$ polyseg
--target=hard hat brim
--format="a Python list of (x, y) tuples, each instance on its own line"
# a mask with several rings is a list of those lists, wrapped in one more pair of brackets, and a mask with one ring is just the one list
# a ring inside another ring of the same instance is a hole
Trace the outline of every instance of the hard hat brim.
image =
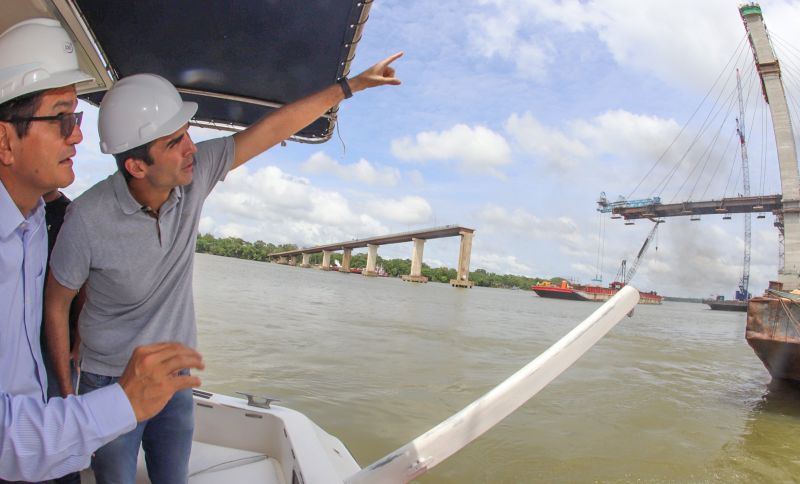
[(94, 77), (79, 70), (73, 70), (58, 73), (51, 75), (44, 79), (33, 82), (15, 91), (12, 95), (4, 96), (0, 96), (0, 104), (34, 92), (52, 89), (59, 88), (84, 82), (94, 80)]
[(184, 101), (180, 110), (168, 121), (162, 125), (159, 135), (150, 140), (145, 141), (145, 143), (152, 141), (161, 137), (169, 135), (180, 129), (193, 118), (198, 109), (198, 104), (194, 102), (188, 102)]

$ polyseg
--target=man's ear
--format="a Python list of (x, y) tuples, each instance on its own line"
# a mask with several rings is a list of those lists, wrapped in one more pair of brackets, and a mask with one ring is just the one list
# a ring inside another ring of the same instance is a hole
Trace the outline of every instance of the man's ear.
[(147, 171), (148, 166), (143, 160), (134, 158), (127, 158), (124, 163), (124, 165), (129, 174), (134, 178), (140, 179), (144, 177)]
[(16, 133), (11, 131), (15, 129), (12, 124), (5, 122), (0, 122), (0, 165), (5, 166), (10, 166), (13, 164), (14, 160), (13, 152), (11, 148), (12, 140), (13, 135), (15, 138)]

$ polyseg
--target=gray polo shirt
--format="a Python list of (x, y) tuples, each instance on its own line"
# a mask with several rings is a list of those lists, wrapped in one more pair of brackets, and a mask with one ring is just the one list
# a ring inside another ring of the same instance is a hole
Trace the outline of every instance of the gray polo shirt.
[(51, 272), (60, 284), (76, 291), (87, 282), (87, 301), (80, 315), (79, 326), (83, 370), (107, 376), (121, 376), (135, 346), (163, 341), (177, 341), (192, 347), (196, 347), (196, 329), (192, 285), (193, 260), (199, 220), (204, 201), (218, 181), (223, 180), (234, 159), (234, 142), (232, 136), (198, 143), (192, 183), (174, 189), (160, 211), (159, 218), (155, 219), (132, 197), (122, 174), (117, 172), (95, 185), (73, 201), (68, 210), (51, 257)]

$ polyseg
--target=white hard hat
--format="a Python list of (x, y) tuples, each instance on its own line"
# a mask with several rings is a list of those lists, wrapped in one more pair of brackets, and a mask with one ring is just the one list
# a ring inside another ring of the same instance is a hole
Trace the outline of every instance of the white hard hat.
[(73, 42), (57, 20), (45, 18), (34, 18), (15, 24), (0, 35), (0, 104), (29, 93), (37, 91), (62, 87), (93, 79), (93, 77), (79, 70), (78, 61)]
[(108, 154), (117, 154), (138, 147), (161, 137), (166, 136), (178, 130), (192, 118), (198, 109), (197, 102), (183, 102), (176, 88), (167, 80), (160, 76), (152, 74), (137, 74), (122, 79), (114, 84), (112, 88), (106, 93), (100, 105), (98, 123), (101, 152)]

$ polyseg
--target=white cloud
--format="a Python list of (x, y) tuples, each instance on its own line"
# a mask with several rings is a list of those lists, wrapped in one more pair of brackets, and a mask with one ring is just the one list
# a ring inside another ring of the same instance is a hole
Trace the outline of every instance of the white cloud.
[(424, 177), (420, 171), (416, 170), (411, 170), (406, 173), (406, 176), (410, 183), (416, 186), (422, 186), (425, 182)]
[(587, 159), (592, 153), (589, 147), (580, 140), (570, 137), (565, 133), (556, 128), (547, 127), (529, 113), (525, 113), (521, 116), (514, 114), (510, 116), (506, 124), (506, 129), (523, 151), (535, 156), (544, 161), (544, 165), (557, 170), (569, 169), (578, 165), (580, 161)]
[(662, 154), (669, 143), (679, 133), (680, 127), (674, 120), (661, 119), (655, 116), (636, 114), (621, 110), (611, 110), (589, 120), (575, 120), (571, 126), (571, 131), (574, 136), (590, 147), (593, 154), (598, 152), (635, 160), (655, 160)]
[(290, 175), (273, 166), (268, 166), (252, 172), (246, 167), (241, 167), (228, 174), (226, 181), (218, 185), (208, 198), (201, 223), (201, 229), (219, 235), (241, 237), (250, 240), (258, 239), (275, 242), (309, 245), (353, 239), (356, 234), (378, 235), (389, 231), (378, 217), (354, 209), (349, 201), (338, 192), (323, 190), (312, 185), (307, 179)]
[[(670, 2), (632, 2), (628, 0), (583, 1), (571, 0), (484, 0), (482, 12), (471, 16), (472, 33), (470, 42), (478, 52), (487, 57), (496, 57), (514, 64), (521, 75), (539, 79), (550, 68), (570, 40), (577, 40), (577, 35), (596, 35), (617, 63), (668, 81), (675, 81), (706, 87), (713, 80), (745, 34), (735, 3), (725, 0), (677, 0)], [(800, 6), (791, 2), (764, 2), (776, 29), (796, 38), (794, 24), (785, 20), (800, 15)], [(542, 41), (543, 37), (558, 38), (559, 42)], [(539, 51), (533, 56), (523, 55), (527, 51)]]
[(560, 250), (575, 253), (583, 253), (586, 249), (586, 245), (593, 242), (593, 238), (587, 236), (575, 221), (568, 217), (563, 216), (554, 218), (543, 219), (526, 210), (518, 208), (511, 210), (490, 203), (482, 209), (475, 215), (480, 224), (481, 230), (504, 235), (506, 237), (512, 236), (532, 240), (558, 240)]
[(495, 16), (488, 16), (480, 14), (469, 16), (469, 23), (472, 27), (469, 34), (470, 42), (479, 54), (490, 58), (495, 56), (512, 63), (523, 76), (535, 79), (541, 79), (546, 73), (547, 68), (552, 62), (552, 57), (553, 48), (547, 41), (540, 38), (533, 39), (521, 37), (521, 18), (513, 8), (499, 8)]
[[(641, 171), (642, 160), (657, 160), (675, 137), (680, 128), (674, 120), (661, 119), (655, 116), (634, 114), (623, 110), (611, 110), (590, 119), (581, 119), (570, 121), (563, 130), (555, 127), (546, 126), (531, 113), (511, 114), (506, 123), (506, 130), (519, 148), (525, 153), (532, 156), (543, 167), (557, 173), (566, 173), (579, 167), (585, 173), (591, 165), (600, 165), (604, 156), (614, 157), (619, 171), (623, 171), (626, 162), (635, 162), (637, 174)], [(601, 174), (606, 170), (597, 170)]]
[(443, 132), (427, 131), (418, 133), (414, 138), (408, 137), (393, 140), (391, 144), (392, 153), (399, 159), (418, 162), (452, 160), (458, 162), (461, 169), (467, 173), (480, 174), (489, 174), (495, 176), (502, 177), (502, 173), (497, 168), (511, 163), (511, 150), (504, 137), (488, 128), (481, 126), (472, 127), (462, 124), (458, 124)]
[(357, 162), (352, 164), (346, 165), (341, 164), (323, 152), (316, 152), (304, 163), (301, 168), (305, 173), (316, 174), (323, 174), (327, 173), (332, 174), (344, 180), (361, 182), (370, 185), (375, 185), (377, 184), (391, 186), (395, 185), (400, 181), (401, 177), (400, 171), (395, 168), (378, 165), (374, 165), (367, 160), (362, 158)]
[(505, 255), (490, 253), (475, 253), (471, 259), (471, 265), (475, 268), (480, 268), (492, 272), (503, 274), (531, 275), (533, 271), (531, 267), (519, 261), (515, 255)]
[(401, 199), (373, 200), (367, 204), (366, 209), (372, 215), (388, 221), (408, 225), (412, 225), (425, 223), (431, 220), (433, 211), (429, 203), (423, 198), (416, 196), (408, 196)]
[(340, 193), (315, 187), (308, 179), (291, 175), (274, 166), (268, 166), (254, 171), (242, 166), (228, 174), (225, 182), (218, 184), (208, 199), (200, 225), (201, 232), (225, 236), (235, 236), (250, 240), (260, 239), (265, 241), (306, 245), (315, 245), (389, 233), (391, 225), (419, 225), (431, 221), (433, 211), (429, 203), (422, 197), (382, 198), (370, 194), (366, 200), (350, 200)]

